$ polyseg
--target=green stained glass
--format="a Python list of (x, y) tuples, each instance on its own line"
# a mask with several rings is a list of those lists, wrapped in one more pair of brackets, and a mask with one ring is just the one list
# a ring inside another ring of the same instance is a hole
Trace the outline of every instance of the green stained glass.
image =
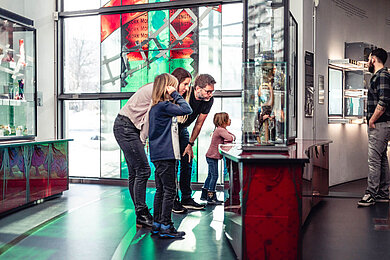
[(194, 155), (192, 168), (191, 177), (191, 182), (196, 182), (198, 181), (197, 170), (198, 162), (197, 164), (198, 158), (198, 142), (195, 142), (195, 144), (193, 148), (193, 151)]
[(136, 70), (137, 67), (141, 67), (144, 65), (145, 61), (131, 61), (130, 63), (129, 61), (130, 69), (131, 70), (135, 70), (131, 75), (127, 76), (126, 80), (126, 85), (123, 89), (122, 87), (122, 92), (135, 92), (142, 86), (148, 83), (149, 82), (147, 77), (146, 76), (148, 73), (148, 68), (146, 67), (141, 68), (138, 70)]
[(149, 35), (151, 36), (151, 40), (149, 42), (149, 50), (164, 50), (168, 48), (170, 43), (169, 24), (169, 10), (162, 10), (160, 11), (152, 11), (148, 13), (148, 19)]
[(168, 57), (161, 57), (157, 58), (157, 56), (152, 57), (158, 52), (149, 52), (151, 59), (155, 61), (150, 64), (149, 72), (148, 76), (149, 82), (153, 82), (156, 76), (163, 73), (168, 73), (169, 71), (169, 64)]
[(193, 76), (195, 72), (195, 71), (193, 67), (192, 68), (193, 59), (173, 59), (171, 60), (170, 61), (170, 70), (171, 72), (175, 69), (179, 67), (181, 67), (185, 69), (191, 73)]
[[(124, 82), (125, 86), (122, 90), (122, 92), (135, 92), (143, 85), (154, 81), (154, 78), (161, 73), (169, 73), (179, 67), (185, 68), (188, 71), (193, 75), (197, 73), (193, 67), (195, 63), (193, 58), (177, 58), (171, 59), (170, 45), (172, 44), (171, 39), (169, 23), (170, 18), (169, 10), (162, 10), (160, 11), (152, 11), (148, 12), (147, 26), (148, 28), (149, 42), (145, 45), (143, 45), (143, 51), (138, 49), (128, 54), (128, 75)], [(197, 144), (194, 148), (194, 156), (191, 177), (191, 181), (198, 181), (197, 174)], [(121, 178), (126, 179), (128, 178), (128, 172), (127, 165), (122, 152), (121, 153)], [(151, 175), (150, 180), (154, 180), (154, 166), (150, 161), (148, 146), (146, 145), (145, 149), (151, 170)], [(150, 0), (149, 3), (164, 2), (161, 0)], [(121, 103), (121, 108), (128, 101), (124, 99)], [(176, 57), (180, 57), (176, 52)]]

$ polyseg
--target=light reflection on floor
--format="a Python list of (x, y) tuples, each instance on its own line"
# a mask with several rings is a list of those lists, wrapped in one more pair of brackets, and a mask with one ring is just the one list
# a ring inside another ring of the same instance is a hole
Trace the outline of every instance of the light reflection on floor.
[[(17, 259), (27, 255), (21, 252), (29, 252), (30, 256), (41, 256), (34, 259), (79, 259), (87, 256), (90, 259), (185, 259), (195, 255), (199, 258), (234, 259), (234, 255), (228, 245), (223, 233), (223, 206), (208, 206), (202, 211), (191, 211), (187, 214), (172, 214), (176, 229), (185, 231), (187, 236), (182, 240), (170, 240), (151, 237), (149, 229), (136, 229), (135, 222), (134, 206), (131, 200), (126, 187), (106, 186), (79, 184), (70, 184), (70, 190), (65, 192), (62, 197), (22, 210), (0, 220), (0, 247), (7, 250), (0, 258)], [(148, 188), (146, 198), (149, 208), (153, 205), (154, 189)], [(200, 192), (195, 192), (194, 199), (199, 203)], [(46, 223), (47, 219), (53, 219)]]

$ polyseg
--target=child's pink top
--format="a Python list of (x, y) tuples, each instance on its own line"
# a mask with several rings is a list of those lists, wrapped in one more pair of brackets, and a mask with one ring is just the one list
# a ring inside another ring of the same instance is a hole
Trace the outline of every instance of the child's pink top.
[(206, 157), (214, 159), (222, 159), (222, 155), (218, 152), (218, 147), (220, 144), (229, 143), (233, 142), (235, 139), (235, 135), (231, 133), (225, 128), (221, 127), (217, 127), (214, 131), (212, 137), (210, 146), (206, 154)]

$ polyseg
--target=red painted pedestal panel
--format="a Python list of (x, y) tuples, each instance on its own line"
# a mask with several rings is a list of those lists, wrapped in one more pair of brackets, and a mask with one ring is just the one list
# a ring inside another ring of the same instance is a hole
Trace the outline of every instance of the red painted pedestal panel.
[(28, 203), (54, 195), (60, 194), (68, 188), (68, 140), (51, 140), (53, 141), (10, 143), (0, 144), (0, 214), (12, 209), (22, 206)]
[(298, 157), (295, 151), (272, 153), (265, 153), (255, 152), (245, 153), (233, 145), (224, 150), (221, 146), (221, 152), (225, 157), (229, 174), (225, 180), (225, 202), (224, 206), (225, 214), (224, 222), (225, 226), (225, 233), (239, 259), (301, 259), (302, 254), (301, 241), (302, 176), (304, 164), (309, 161), (307, 157)]

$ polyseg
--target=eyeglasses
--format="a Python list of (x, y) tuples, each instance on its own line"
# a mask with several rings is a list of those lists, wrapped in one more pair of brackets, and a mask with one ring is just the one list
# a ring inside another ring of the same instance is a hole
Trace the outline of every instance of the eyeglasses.
[(209, 95), (214, 93), (214, 90), (208, 90), (202, 89)]

